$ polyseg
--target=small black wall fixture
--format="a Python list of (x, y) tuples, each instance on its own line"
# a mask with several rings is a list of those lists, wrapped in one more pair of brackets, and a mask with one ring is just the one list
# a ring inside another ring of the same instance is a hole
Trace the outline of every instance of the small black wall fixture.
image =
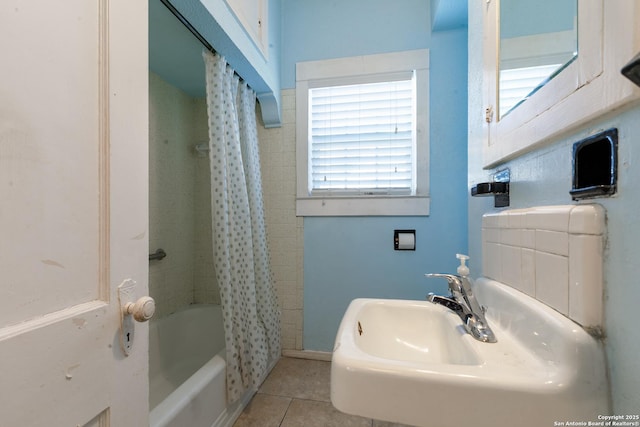
[(509, 191), (510, 173), (510, 169), (505, 169), (494, 174), (492, 182), (479, 183), (471, 188), (471, 196), (494, 196), (494, 207), (508, 207), (510, 203)]
[(634, 58), (621, 69), (621, 73), (635, 84), (640, 87), (640, 52)]
[(573, 153), (572, 188), (570, 192), (573, 200), (615, 195), (617, 179), (617, 152), (618, 132), (615, 127), (577, 142), (573, 146)]

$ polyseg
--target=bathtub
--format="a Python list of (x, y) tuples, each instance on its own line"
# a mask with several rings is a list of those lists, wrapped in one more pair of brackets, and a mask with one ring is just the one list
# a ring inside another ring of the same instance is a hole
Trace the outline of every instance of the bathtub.
[(151, 322), (149, 333), (149, 387), (150, 427), (230, 427), (254, 394), (251, 390), (230, 408), (226, 405), (226, 378), (225, 343), (220, 306), (202, 304), (189, 306), (161, 319)]

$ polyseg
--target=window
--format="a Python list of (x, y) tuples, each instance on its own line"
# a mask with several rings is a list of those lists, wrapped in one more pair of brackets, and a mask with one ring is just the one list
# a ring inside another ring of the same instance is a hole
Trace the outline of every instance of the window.
[(428, 191), (428, 50), (413, 51), (297, 64), (297, 173), (298, 177), (297, 212), (298, 216), (334, 215), (428, 215), (429, 204)]
[(415, 110), (414, 106), (415, 94), (412, 75), (405, 79), (363, 84), (325, 87), (309, 89), (309, 194), (326, 195), (352, 194), (359, 195), (392, 194), (414, 194), (414, 159), (415, 143), (414, 136)]

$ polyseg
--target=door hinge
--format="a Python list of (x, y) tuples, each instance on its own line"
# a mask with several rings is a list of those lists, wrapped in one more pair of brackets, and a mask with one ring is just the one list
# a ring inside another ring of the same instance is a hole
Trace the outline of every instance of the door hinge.
[(493, 108), (492, 106), (488, 106), (485, 110), (485, 120), (487, 123), (491, 123), (493, 120)]

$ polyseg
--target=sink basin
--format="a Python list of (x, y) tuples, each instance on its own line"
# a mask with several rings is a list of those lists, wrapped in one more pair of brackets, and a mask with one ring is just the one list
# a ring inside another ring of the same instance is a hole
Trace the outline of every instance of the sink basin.
[(486, 317), (497, 338), (498, 343), (484, 343), (476, 340), (465, 331), (458, 316), (444, 307), (425, 301), (378, 299), (355, 299), (345, 313), (337, 334), (332, 360), (331, 375), (331, 401), (338, 410), (355, 415), (419, 426), (442, 427), (472, 425), (476, 427), (510, 425), (537, 427), (568, 421), (598, 421), (598, 415), (609, 414), (608, 389), (604, 354), (602, 344), (569, 319), (543, 304), (503, 284), (487, 279), (479, 279), (474, 286), (474, 292), (479, 301), (488, 307)]
[(479, 365), (480, 361), (472, 347), (464, 339), (466, 333), (460, 323), (460, 318), (444, 307), (429, 303), (417, 301), (361, 299), (353, 301), (353, 310), (357, 311), (357, 335), (354, 342), (358, 349), (364, 353), (380, 358), (417, 363)]

